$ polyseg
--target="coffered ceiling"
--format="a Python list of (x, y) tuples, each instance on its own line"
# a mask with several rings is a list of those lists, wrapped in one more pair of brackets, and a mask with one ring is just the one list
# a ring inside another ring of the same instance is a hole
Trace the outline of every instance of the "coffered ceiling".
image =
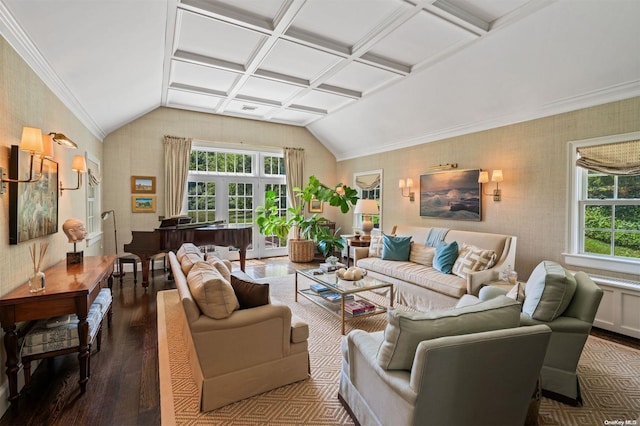
[(639, 2), (631, 0), (378, 0), (57, 0), (45, 2), (34, 0), (0, 0), (0, 31), (13, 46), (99, 138), (160, 105), (307, 127), (340, 159), (382, 151), (640, 94), (640, 57)]

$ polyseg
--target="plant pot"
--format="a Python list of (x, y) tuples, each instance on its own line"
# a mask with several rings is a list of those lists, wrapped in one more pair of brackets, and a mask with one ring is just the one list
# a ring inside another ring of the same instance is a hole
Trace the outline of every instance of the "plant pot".
[(298, 263), (307, 263), (313, 261), (315, 252), (315, 244), (312, 240), (302, 239), (290, 239), (288, 242), (288, 253), (290, 261)]

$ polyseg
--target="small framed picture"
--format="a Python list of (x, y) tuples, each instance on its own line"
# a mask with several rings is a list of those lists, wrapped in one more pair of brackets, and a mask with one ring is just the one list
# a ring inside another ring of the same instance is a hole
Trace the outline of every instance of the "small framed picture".
[(323, 202), (317, 199), (312, 199), (309, 204), (308, 209), (310, 213), (322, 213), (323, 211)]
[(137, 213), (152, 213), (156, 211), (156, 195), (133, 195), (132, 198), (132, 212)]
[(131, 193), (144, 193), (155, 194), (156, 190), (156, 176), (131, 176)]

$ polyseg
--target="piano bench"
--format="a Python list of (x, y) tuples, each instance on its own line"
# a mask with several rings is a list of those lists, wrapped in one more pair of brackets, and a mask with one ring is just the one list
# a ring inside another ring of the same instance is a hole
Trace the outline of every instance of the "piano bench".
[(133, 254), (129, 254), (118, 257), (119, 264), (120, 276), (120, 283), (124, 282), (123, 281), (123, 277), (125, 274), (123, 270), (123, 264), (128, 263), (133, 264), (134, 284), (138, 283), (137, 282), (137, 264), (142, 261), (137, 255)]

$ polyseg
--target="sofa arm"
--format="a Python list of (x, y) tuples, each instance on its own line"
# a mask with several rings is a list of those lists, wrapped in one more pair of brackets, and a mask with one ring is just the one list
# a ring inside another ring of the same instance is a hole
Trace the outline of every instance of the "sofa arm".
[(308, 340), (309, 334), (309, 329), (308, 324), (296, 316), (292, 314), (291, 325), (291, 343), (301, 343)]
[(506, 289), (494, 286), (484, 286), (480, 291), (478, 296), (481, 301), (489, 300), (502, 295), (506, 295), (508, 292)]
[(498, 271), (494, 268), (468, 273), (467, 278), (467, 293), (478, 297), (479, 292), (483, 285), (489, 282), (497, 280), (498, 275)]
[(354, 261), (353, 264), (357, 266), (358, 259), (362, 259), (368, 257), (369, 252), (369, 248), (367, 247), (354, 247), (353, 250)]

